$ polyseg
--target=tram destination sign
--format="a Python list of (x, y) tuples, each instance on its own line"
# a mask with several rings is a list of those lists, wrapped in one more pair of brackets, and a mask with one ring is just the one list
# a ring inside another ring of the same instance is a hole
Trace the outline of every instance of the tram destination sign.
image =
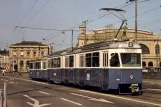
[(137, 49), (126, 49), (125, 52), (131, 52), (129, 53), (133, 52), (137, 52)]

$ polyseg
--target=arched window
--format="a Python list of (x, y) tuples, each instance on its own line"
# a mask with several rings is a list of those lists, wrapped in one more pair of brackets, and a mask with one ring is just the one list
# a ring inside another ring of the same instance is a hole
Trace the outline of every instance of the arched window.
[(161, 66), (161, 61), (160, 63), (160, 68)]
[(143, 61), (142, 64), (143, 67), (146, 67), (146, 62)]
[(26, 67), (29, 67), (29, 61), (26, 61)]
[(140, 44), (140, 45), (142, 49), (142, 54), (150, 54), (150, 50), (149, 49), (146, 45), (142, 44)]
[(23, 67), (24, 65), (24, 63), (22, 59), (20, 62), (20, 67)]
[(148, 67), (153, 67), (153, 62), (149, 62), (148, 65)]

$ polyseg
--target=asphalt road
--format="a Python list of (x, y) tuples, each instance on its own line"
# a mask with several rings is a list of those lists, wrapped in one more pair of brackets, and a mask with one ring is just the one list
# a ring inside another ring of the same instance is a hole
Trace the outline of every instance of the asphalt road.
[(144, 84), (143, 86), (144, 90), (144, 94), (140, 96), (123, 95), (119, 95), (108, 93), (103, 93), (96, 91), (89, 90), (85, 90), (74, 87), (65, 86), (57, 84), (49, 84), (46, 82), (42, 82), (34, 81), (26, 79), (22, 79), (14, 77), (8, 76), (1, 76), (0, 81), (0, 88), (3, 88), (3, 84), (5, 81), (8, 85), (7, 86), (7, 95), (8, 100), (7, 101), (8, 107), (74, 107), (78, 106), (83, 107), (157, 107), (161, 106), (161, 86), (155, 86), (157, 85), (152, 86), (151, 84)]

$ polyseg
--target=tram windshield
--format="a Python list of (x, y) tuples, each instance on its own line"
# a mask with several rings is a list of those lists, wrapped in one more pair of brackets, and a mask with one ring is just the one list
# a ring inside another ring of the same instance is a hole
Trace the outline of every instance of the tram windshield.
[(121, 53), (122, 66), (125, 67), (140, 67), (141, 65), (141, 58), (140, 53)]

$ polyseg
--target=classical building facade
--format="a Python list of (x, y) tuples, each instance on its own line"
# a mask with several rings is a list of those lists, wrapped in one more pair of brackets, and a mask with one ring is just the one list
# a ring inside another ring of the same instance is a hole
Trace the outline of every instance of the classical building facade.
[[(143, 67), (149, 68), (153, 67), (155, 68), (159, 68), (161, 67), (160, 52), (161, 40), (161, 36), (153, 34), (154, 33), (142, 30), (138, 30), (137, 37), (137, 41), (140, 45), (142, 49), (143, 59), (143, 63), (142, 61)], [(78, 45), (79, 47), (84, 45), (86, 41), (86, 44), (88, 44), (102, 41), (108, 39), (113, 39), (115, 36), (118, 30), (119, 29), (111, 28), (105, 28), (97, 29), (90, 31), (86, 31), (86, 34), (85, 32), (85, 28), (84, 26), (80, 26), (80, 31), (81, 31), (79, 36), (78, 37)], [(118, 38), (121, 39), (135, 39), (135, 30), (133, 29), (128, 29), (124, 30), (122, 29), (118, 35)]]
[(5, 50), (0, 50), (0, 67), (2, 68), (6, 68), (8, 72), (9, 68), (9, 52), (8, 51), (4, 49)]
[(13, 44), (9, 46), (9, 56), (10, 62), (9, 60), (10, 66), (10, 70), (13, 71), (17, 71), (26, 72), (29, 65), (29, 61), (34, 59), (38, 59), (44, 56), (47, 56), (50, 52), (50, 45), (39, 43), (41, 42), (29, 41), (23, 41), (20, 43)]

